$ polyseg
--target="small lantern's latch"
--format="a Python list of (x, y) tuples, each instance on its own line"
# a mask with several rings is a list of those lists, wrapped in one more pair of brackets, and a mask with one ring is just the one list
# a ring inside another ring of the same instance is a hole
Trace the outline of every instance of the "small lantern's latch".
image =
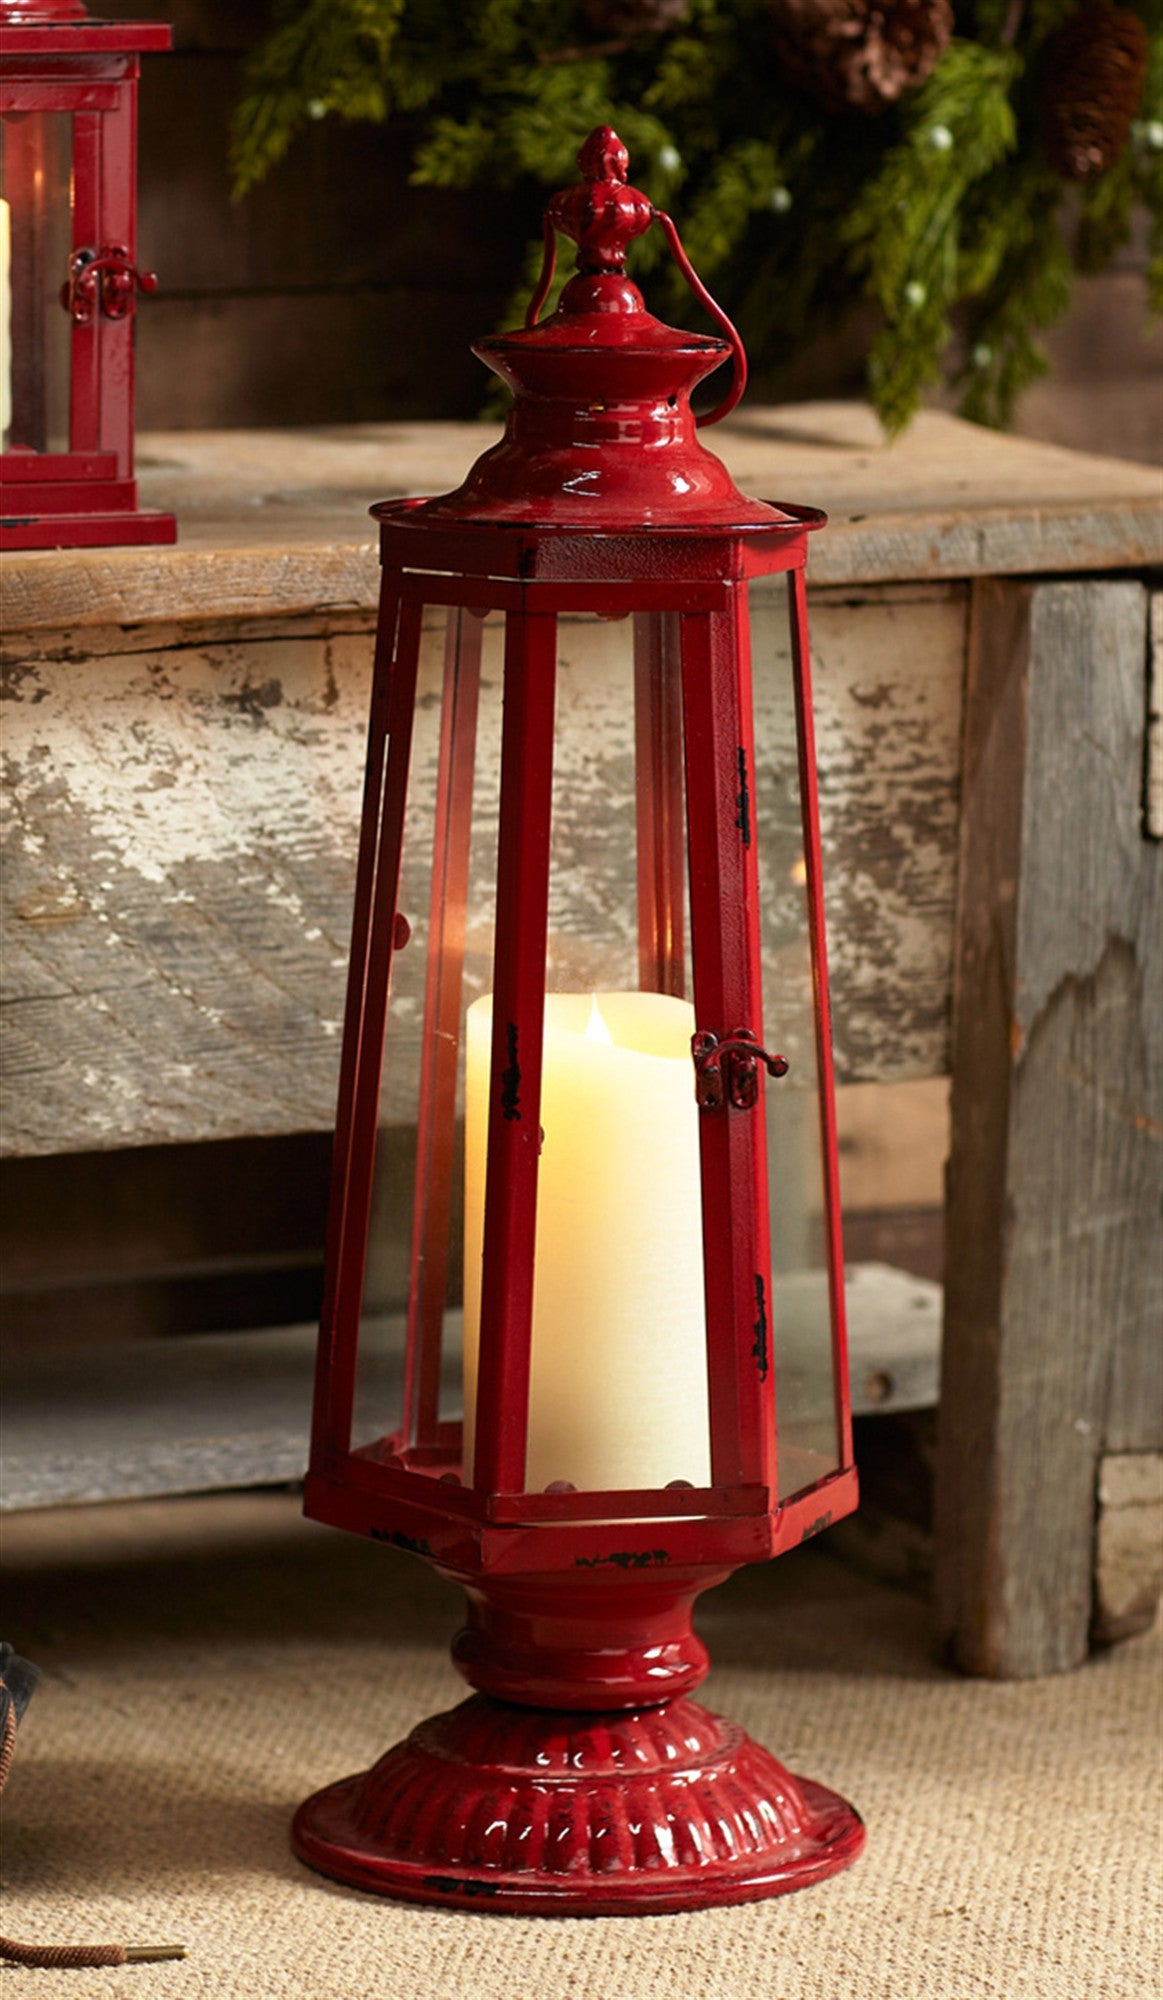
[(151, 293), (157, 289), (157, 274), (135, 267), (125, 246), (114, 244), (95, 250), (82, 248), (74, 251), (70, 259), (69, 278), (60, 290), (61, 303), (78, 326), (91, 324), (100, 310), (109, 318), (120, 321), (133, 315), (137, 291)]
[(763, 1063), (772, 1077), (781, 1077), (788, 1072), (789, 1064), (782, 1055), (769, 1053), (761, 1047), (755, 1034), (748, 1029), (740, 1029), (720, 1040), (711, 1030), (698, 1030), (692, 1038), (691, 1046), (696, 1075), (696, 1098), (701, 1111), (718, 1111), (728, 1105), (745, 1110), (753, 1108), (758, 1101), (759, 1063)]

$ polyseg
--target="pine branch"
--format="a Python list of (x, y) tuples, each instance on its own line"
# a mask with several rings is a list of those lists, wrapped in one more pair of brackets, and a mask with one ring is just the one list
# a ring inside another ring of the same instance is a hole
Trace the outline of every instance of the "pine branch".
[(972, 420), (993, 425), (1008, 424), (1021, 391), (1046, 370), (1049, 362), (1037, 334), (1060, 318), (1070, 302), (1074, 270), (1060, 224), (1062, 186), (1044, 164), (1036, 161), (1012, 182), (1007, 194), (1008, 226), (1004, 226), (1004, 254), (996, 254), (992, 279), (971, 315), (969, 331), (969, 358), (961, 377), (963, 391), (961, 413)]
[[(420, 113), (422, 135), (413, 154), (413, 181), (443, 188), (529, 183), (546, 194), (574, 181), (576, 152), (594, 124), (614, 124), (630, 149), (635, 183), (674, 214), (695, 263), (740, 327), (758, 365), (786, 356), (867, 299), (884, 320), (869, 359), (869, 389), (888, 429), (901, 429), (947, 364), (953, 318), (968, 312), (977, 359), (962, 378), (969, 413), (998, 422), (1042, 363), (1038, 335), (1068, 299), (1074, 269), (1058, 220), (1065, 189), (1043, 160), (1038, 52), (1079, 0), (958, 0), (959, 31), (923, 87), (874, 117), (822, 111), (806, 92), (789, 87), (775, 52), (768, 0), (690, 0), (685, 22), (664, 32), (599, 38), (578, 0), (275, 0), (273, 31), (250, 65), (231, 144), (236, 195), (268, 173), (311, 120), (329, 115), (381, 123), (397, 110)], [(1163, 96), (1163, 0), (1126, 0), (1149, 22), (1151, 59), (1143, 112), (1127, 153), (1081, 193), (1073, 262), (1086, 271), (1103, 268), (1126, 235), (1136, 202), (1151, 214), (1150, 296), (1163, 307), (1163, 128), (1154, 120)], [(672, 317), (688, 324), (689, 300), (658, 231), (634, 244), (632, 271), (659, 289)]]
[(234, 198), (238, 199), (281, 160), (296, 133), (313, 118), (334, 110), (350, 121), (384, 122), (390, 110), (386, 79), (405, 0), (294, 0), (282, 0), (272, 33), (247, 66), (245, 91), (232, 123), (231, 154)]
[(952, 336), (951, 313), (959, 295), (961, 214), (969, 191), (1013, 151), (1017, 128), (1009, 92), (1021, 65), (1013, 52), (987, 49), (978, 43), (954, 42), (913, 103), (908, 130), (861, 192), (844, 228), (853, 268), (885, 315), (886, 326), (873, 347), (869, 366), (870, 394), (890, 436), (904, 428), (920, 403), (924, 389), (939, 379), (941, 357)]
[(1150, 217), (1147, 282), (1149, 304), (1155, 313), (1163, 313), (1163, 132), (1160, 128), (1160, 107), (1163, 103), (1163, 26), (1156, 22), (1149, 36), (1147, 77), (1145, 82), (1142, 120), (1132, 133), (1135, 191)]

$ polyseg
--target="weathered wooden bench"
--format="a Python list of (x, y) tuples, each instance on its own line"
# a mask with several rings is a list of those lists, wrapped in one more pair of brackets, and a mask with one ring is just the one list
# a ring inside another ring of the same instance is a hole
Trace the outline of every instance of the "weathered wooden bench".
[[(1140, 1615), (1152, 1585), (1135, 1555), (1120, 1570), (1120, 1522), (1146, 1523), (1163, 1440), (1160, 1374), (1163, 1281), (1158, 1234), (1163, 1078), (1159, 822), (1148, 815), (1150, 574), (1163, 555), (1158, 483), (1148, 469), (997, 437), (933, 413), (890, 450), (859, 405), (756, 410), (722, 427), (718, 445), (745, 490), (825, 506), (832, 524), (812, 549), (810, 574), (838, 1075), (844, 1081), (953, 1077), (937, 1512), (938, 1619), (953, 1656), (970, 1671), (1028, 1675), (1077, 1663), (1093, 1629), (1113, 1634)], [(378, 564), (366, 508), (374, 498), (451, 487), (483, 445), (479, 426), (422, 424), (301, 432), (150, 435), (141, 444), (143, 491), (179, 514), (178, 547), (10, 557), (4, 573), (8, 849), (4, 933), (7, 1153), (28, 1156), (325, 1130), (332, 1120)], [(1094, 1552), (1099, 1495), (1110, 1579), (1096, 1606)], [(760, 652), (782, 623), (759, 606)]]

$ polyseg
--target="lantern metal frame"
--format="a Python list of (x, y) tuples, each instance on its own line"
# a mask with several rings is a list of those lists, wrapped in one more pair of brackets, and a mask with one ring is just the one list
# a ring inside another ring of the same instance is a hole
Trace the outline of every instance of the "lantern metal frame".
[[(68, 449), (41, 449), (14, 441), (0, 455), (0, 483), (4, 487), (0, 548), (29, 549), (174, 542), (177, 534), (173, 515), (139, 507), (134, 469), (133, 354), (137, 295), (156, 289), (156, 276), (137, 265), (137, 97), (141, 54), (169, 50), (173, 31), (165, 24), (91, 20), (80, 0), (0, 0), (0, 113), (35, 143), (37, 117), (61, 113), (72, 121), (72, 246), (68, 266), (51, 282), (71, 322)], [(14, 207), (32, 196), (12, 187)]]
[[(518, 387), (506, 437), (449, 497), (377, 505), (383, 578), (372, 695), (306, 1513), (418, 1554), (465, 1588), (470, 1612), (452, 1655), (477, 1694), (391, 1751), (372, 1771), (327, 1787), (298, 1809), (293, 1844), (311, 1866), (363, 1887), (454, 1907), (597, 1914), (744, 1901), (804, 1885), (849, 1864), (864, 1841), (855, 1811), (689, 1700), (708, 1663), (690, 1622), (694, 1598), (737, 1568), (802, 1543), (855, 1506), (824, 915), (804, 565), (817, 509), (746, 501), (694, 437), (688, 387), (735, 352), (733, 403), (745, 373), (738, 336), (715, 307), (727, 340), (674, 333), (647, 316), (621, 265), (626, 241), (646, 224), (615, 135), (600, 130), (580, 156), (587, 187), (558, 197), (549, 216), (580, 242), (579, 270), (553, 319), (519, 333), (476, 348)], [(695, 1019), (691, 1086), (699, 1105), (711, 1484), (525, 1492), (549, 882), (557, 619), (575, 614), (634, 619), (640, 981), (646, 989), (675, 991), (682, 959), (684, 791)], [(756, 577), (788, 575), (831, 1321), (836, 1467), (782, 1497), (778, 1468), (764, 1089), (787, 1065), (764, 1050), (748, 594)], [(356, 1449), (352, 1430), (391, 968), (410, 931), (398, 898), (424, 610), (448, 607), (418, 1135), (417, 1191), (401, 1429)], [(439, 1395), (481, 625), (489, 611), (506, 615), (487, 1191), (472, 1485), (462, 1481), (462, 1425), (441, 1420)], [(611, 494), (591, 505), (597, 453), (611, 466)], [(680, 474), (660, 490), (662, 451)], [(638, 464), (644, 438), (661, 449)]]

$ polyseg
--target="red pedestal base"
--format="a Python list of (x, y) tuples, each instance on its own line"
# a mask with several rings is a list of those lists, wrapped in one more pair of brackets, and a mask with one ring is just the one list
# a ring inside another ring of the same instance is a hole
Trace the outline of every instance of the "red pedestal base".
[(367, 1772), (333, 1784), (309, 1798), (295, 1816), (292, 1838), (298, 1856), (318, 1871), (357, 1887), (413, 1901), (526, 1915), (600, 1915), (658, 1913), (756, 1900), (809, 1885), (850, 1865), (864, 1845), (864, 1828), (856, 1812), (838, 1795), (790, 1773), (740, 1729), (683, 1696), (659, 1707), (617, 1712), (567, 1712), (521, 1707), (476, 1694), (455, 1709), (426, 1721)]

